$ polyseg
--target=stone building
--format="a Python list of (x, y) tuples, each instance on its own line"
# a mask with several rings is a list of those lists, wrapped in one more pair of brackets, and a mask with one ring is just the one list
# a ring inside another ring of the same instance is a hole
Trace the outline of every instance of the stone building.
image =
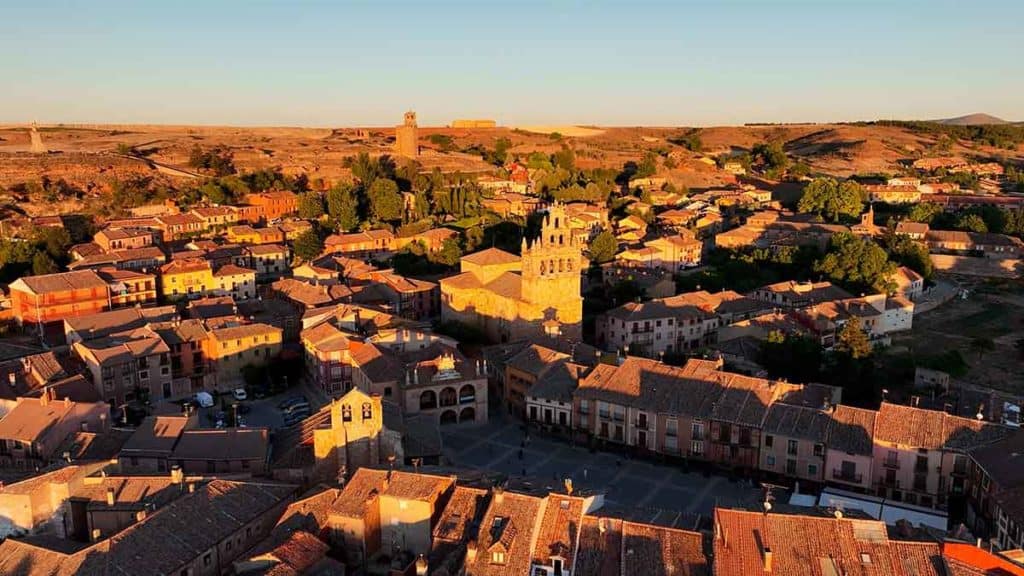
[(540, 237), (529, 244), (523, 239), (521, 257), (493, 248), (465, 256), (461, 261), (461, 274), (441, 280), (441, 313), (443, 321), (456, 321), (476, 327), (497, 343), (520, 339), (539, 339), (555, 335), (578, 341), (581, 337), (583, 299), (580, 292), (582, 255), (582, 245), (572, 233), (564, 207), (557, 204), (550, 208), (544, 220)]
[(416, 115), (414, 111), (407, 111), (404, 116), (404, 120), (403, 124), (396, 127), (396, 135), (394, 149), (396, 155), (409, 158), (414, 158), (418, 156), (418, 129), (416, 121)]

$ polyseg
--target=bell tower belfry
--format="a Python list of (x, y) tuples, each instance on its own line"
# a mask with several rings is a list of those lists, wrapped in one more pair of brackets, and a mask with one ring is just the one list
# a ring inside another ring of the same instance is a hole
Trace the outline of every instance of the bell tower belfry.
[(544, 310), (546, 315), (563, 323), (579, 323), (582, 317), (581, 276), (582, 247), (571, 229), (565, 209), (560, 203), (551, 205), (543, 222), (540, 236), (528, 244), (524, 238), (521, 252), (522, 272), (522, 300)]

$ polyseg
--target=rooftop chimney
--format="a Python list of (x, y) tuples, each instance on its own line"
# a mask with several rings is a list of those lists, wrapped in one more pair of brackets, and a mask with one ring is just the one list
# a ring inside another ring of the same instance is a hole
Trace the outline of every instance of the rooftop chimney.
[(475, 561), (477, 554), (478, 549), (478, 545), (475, 539), (472, 539), (467, 542), (466, 549), (466, 563), (469, 564)]
[(144, 509), (137, 511), (135, 516), (136, 520), (136, 521), (140, 522), (144, 520), (145, 519), (147, 515), (147, 511)]
[(772, 565), (773, 555), (771, 550), (769, 547), (765, 547), (763, 551), (763, 556), (764, 572), (772, 572)]
[(91, 540), (92, 542), (96, 542), (100, 540), (102, 536), (101, 530), (99, 529), (93, 529), (91, 532)]
[(182, 484), (184, 481), (184, 473), (179, 465), (173, 465), (170, 471), (172, 482), (175, 484)]
[(420, 554), (416, 561), (415, 568), (415, 572), (416, 576), (426, 576), (428, 572), (428, 563), (426, 559), (423, 554)]
[(501, 486), (496, 486), (493, 491), (493, 496), (495, 504), (499, 505), (503, 504), (504, 494), (504, 490)]
[(115, 490), (111, 487), (106, 488), (106, 501), (108, 506), (114, 506), (115, 502)]
[(191, 482), (189, 483), (188, 484), (188, 492), (190, 493), (194, 493), (195, 491), (195, 483)]

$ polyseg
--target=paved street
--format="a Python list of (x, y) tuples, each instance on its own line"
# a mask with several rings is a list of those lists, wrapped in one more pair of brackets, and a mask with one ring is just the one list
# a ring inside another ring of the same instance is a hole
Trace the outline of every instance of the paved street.
[(511, 475), (524, 475), (550, 481), (550, 487), (561, 487), (563, 478), (572, 478), (575, 487), (606, 491), (607, 504), (628, 507), (648, 507), (709, 515), (715, 506), (758, 506), (762, 498), (762, 488), (747, 481), (735, 480), (719, 475), (705, 475), (700, 472), (685, 472), (677, 466), (659, 464), (600, 451), (592, 453), (586, 448), (572, 446), (561, 440), (542, 438), (533, 433), (519, 460), (520, 444), (523, 436), (518, 423), (492, 421), (487, 426), (442, 428), (446, 458), (454, 465), (501, 472)]

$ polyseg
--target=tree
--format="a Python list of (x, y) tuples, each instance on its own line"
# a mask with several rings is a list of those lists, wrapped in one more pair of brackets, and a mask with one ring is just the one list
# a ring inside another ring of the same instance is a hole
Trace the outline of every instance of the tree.
[(462, 254), (458, 241), (454, 238), (445, 239), (440, 250), (430, 256), (430, 261), (451, 267), (458, 264)]
[(890, 230), (882, 237), (882, 242), (889, 254), (889, 258), (897, 264), (908, 267), (920, 274), (927, 280), (931, 278), (934, 270), (927, 245), (914, 241), (908, 236), (897, 234)]
[(312, 230), (307, 230), (299, 235), (294, 242), (294, 254), (305, 261), (311, 261), (323, 252), (324, 246), (322, 241), (317, 233)]
[(298, 204), (298, 212), (300, 217), (306, 219), (319, 219), (324, 213), (324, 200), (320, 192), (309, 192), (299, 195)]
[(941, 206), (934, 203), (923, 202), (914, 205), (911, 209), (907, 218), (914, 222), (925, 223), (931, 223), (935, 217), (944, 211)]
[(858, 317), (851, 317), (843, 326), (840, 330), (837, 336), (836, 349), (847, 354), (852, 358), (857, 360), (868, 357), (872, 351), (872, 346), (866, 333), (861, 327), (860, 321)]
[(359, 214), (359, 203), (352, 186), (344, 183), (340, 183), (327, 192), (327, 211), (339, 232), (349, 232), (358, 226), (360, 221)]
[(895, 264), (889, 260), (885, 250), (870, 240), (862, 239), (846, 232), (833, 235), (828, 253), (814, 264), (814, 271), (827, 275), (831, 281), (845, 286), (855, 292), (889, 293), (896, 288), (890, 277), (895, 270)]
[(196, 144), (190, 152), (189, 164), (193, 169), (210, 171), (215, 176), (219, 177), (237, 173), (233, 162), (233, 154), (230, 149), (224, 146), (218, 146), (205, 151)]
[(958, 229), (972, 232), (983, 233), (989, 231), (984, 219), (980, 215), (973, 213), (965, 214), (957, 218), (955, 226)]
[(512, 147), (512, 143), (510, 139), (506, 137), (496, 139), (494, 152), (492, 158), (494, 165), (502, 166), (507, 162), (508, 150)]
[(756, 144), (751, 151), (752, 161), (763, 166), (767, 174), (774, 177), (783, 173), (788, 165), (788, 159), (779, 142)]
[(985, 353), (990, 352), (995, 349), (995, 343), (991, 338), (983, 337), (978, 337), (971, 340), (970, 345), (971, 350), (977, 353), (979, 359), (981, 359)]
[(798, 203), (798, 211), (805, 213), (815, 213), (826, 216), (831, 222), (838, 222), (841, 216), (847, 216), (856, 217), (861, 213), (863, 205), (863, 193), (859, 184), (853, 181), (847, 180), (840, 183), (831, 178), (817, 178), (807, 185)]
[(395, 182), (387, 178), (377, 178), (370, 187), (368, 193), (371, 214), (376, 221), (387, 222), (401, 220), (403, 212), (403, 199)]
[(618, 242), (615, 236), (609, 230), (603, 230), (594, 237), (589, 246), (589, 251), (591, 260), (599, 264), (613, 260), (618, 250)]
[(819, 342), (813, 338), (807, 336), (789, 335), (777, 330), (773, 330), (767, 335), (767, 339), (761, 345), (758, 360), (773, 378), (784, 378), (796, 382), (819, 382), (822, 360), (822, 348)]
[(567, 171), (571, 171), (575, 169), (575, 155), (573, 150), (567, 146), (563, 145), (562, 149), (556, 152), (553, 156), (553, 161), (555, 165)]
[(55, 261), (45, 252), (37, 252), (32, 259), (32, 275), (39, 275), (55, 273), (59, 271), (59, 269)]
[(648, 151), (644, 155), (637, 168), (635, 176), (638, 178), (644, 178), (652, 176), (657, 172), (657, 157), (654, 152)]

